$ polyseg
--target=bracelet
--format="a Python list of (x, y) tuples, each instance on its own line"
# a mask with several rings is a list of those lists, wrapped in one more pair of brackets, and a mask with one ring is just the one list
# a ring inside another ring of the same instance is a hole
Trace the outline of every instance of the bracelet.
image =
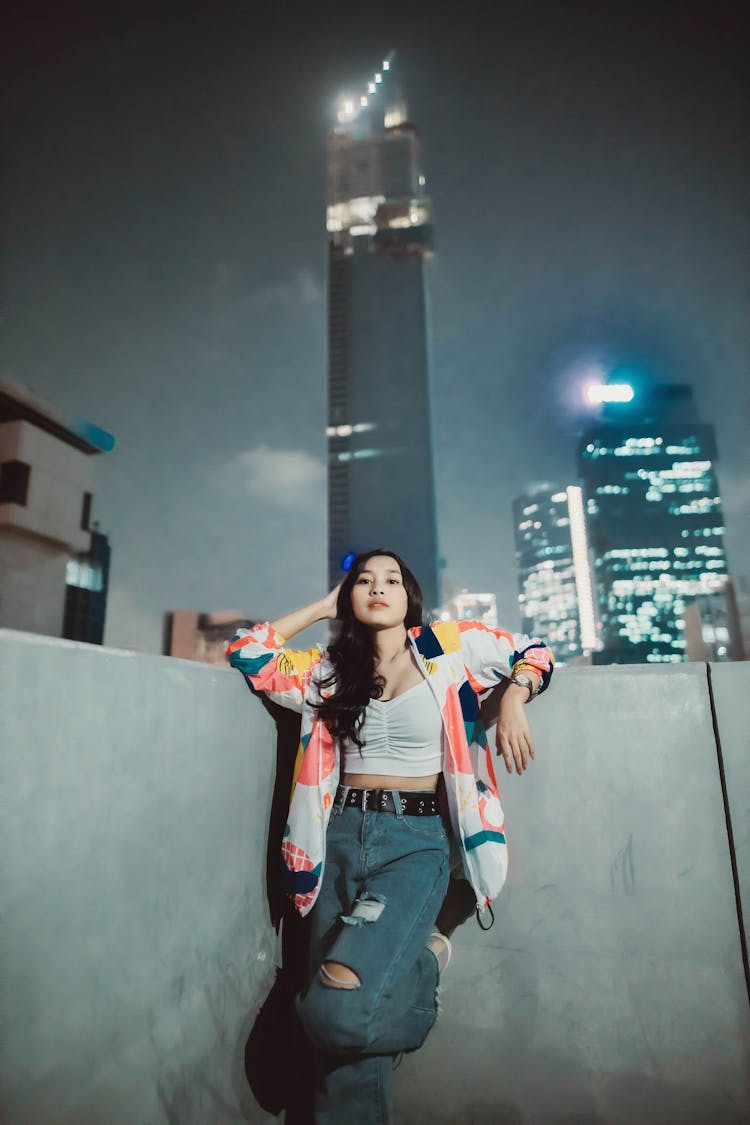
[(513, 672), (510, 678), (510, 682), (527, 688), (528, 692), (527, 699), (523, 702), (527, 703), (531, 701), (537, 693), (538, 689), (535, 689), (534, 681), (529, 676), (522, 673), (517, 675)]

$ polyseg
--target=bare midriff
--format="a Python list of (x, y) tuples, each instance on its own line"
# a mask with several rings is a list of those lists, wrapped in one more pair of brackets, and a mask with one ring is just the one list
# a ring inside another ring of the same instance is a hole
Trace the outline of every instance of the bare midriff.
[(413, 777), (344, 773), (341, 784), (354, 788), (371, 789), (384, 789), (404, 791), (435, 791), (440, 774), (435, 774), (419, 777)]

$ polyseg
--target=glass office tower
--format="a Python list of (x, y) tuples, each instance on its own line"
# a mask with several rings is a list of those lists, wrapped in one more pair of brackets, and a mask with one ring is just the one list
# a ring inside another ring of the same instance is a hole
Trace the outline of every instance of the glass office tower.
[(580, 486), (539, 483), (513, 501), (515, 540), (519, 587), (519, 604), (522, 615), (522, 632), (544, 638), (552, 649), (558, 662), (563, 663), (598, 647), (582, 494)]
[(428, 610), (439, 604), (437, 546), (428, 365), (425, 263), (431, 252), (432, 232), (417, 130), (400, 105), (385, 113), (385, 124), (375, 126), (367, 114), (330, 132), (328, 143), (328, 567), (331, 586), (342, 580), (342, 562), (349, 554), (379, 546), (388, 547), (402, 555), (421, 583)]
[(602, 649), (595, 662), (668, 663), (685, 660), (684, 610), (693, 599), (723, 591), (727, 580), (723, 517), (714, 464), (717, 454), (713, 427), (696, 421), (690, 388), (682, 386), (644, 388), (630, 403), (605, 407), (601, 421), (583, 436), (579, 450), (579, 472), (585, 483), (589, 535), (594, 556), (602, 634)]

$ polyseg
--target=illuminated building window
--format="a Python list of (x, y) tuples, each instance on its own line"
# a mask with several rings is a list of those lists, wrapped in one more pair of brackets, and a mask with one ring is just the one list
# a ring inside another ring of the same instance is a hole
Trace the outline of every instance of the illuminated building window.
[(101, 566), (95, 566), (83, 560), (72, 559), (68, 561), (66, 571), (66, 585), (92, 591), (101, 591), (103, 587), (103, 578)]

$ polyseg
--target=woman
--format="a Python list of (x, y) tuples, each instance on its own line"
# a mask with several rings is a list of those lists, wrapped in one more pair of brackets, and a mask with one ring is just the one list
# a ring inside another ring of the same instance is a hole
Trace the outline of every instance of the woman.
[[(541, 642), (469, 621), (439, 622), (422, 628), (422, 596), (416, 579), (396, 553), (379, 549), (357, 556), (343, 584), (320, 601), (248, 631), (240, 630), (228, 647), (230, 663), (244, 673), (253, 688), (303, 713), (292, 803), (282, 849), (284, 884), (302, 915), (313, 909), (310, 986), (297, 1005), (304, 1026), (317, 1051), (316, 1125), (382, 1125), (392, 1121), (392, 1056), (421, 1047), (436, 1018), (438, 979), (450, 956), (450, 942), (434, 928), (449, 879), (450, 845), (438, 806), (437, 783), (443, 779), (455, 852), (482, 910), (502, 888), (507, 868), (503, 815), (476, 695), (510, 680), (500, 704), (496, 743), (509, 772), (523, 773), (535, 752), (522, 705), (548, 685), (553, 656)], [(339, 634), (328, 650), (290, 651), (283, 641), (319, 620), (336, 618), (341, 622)]]

